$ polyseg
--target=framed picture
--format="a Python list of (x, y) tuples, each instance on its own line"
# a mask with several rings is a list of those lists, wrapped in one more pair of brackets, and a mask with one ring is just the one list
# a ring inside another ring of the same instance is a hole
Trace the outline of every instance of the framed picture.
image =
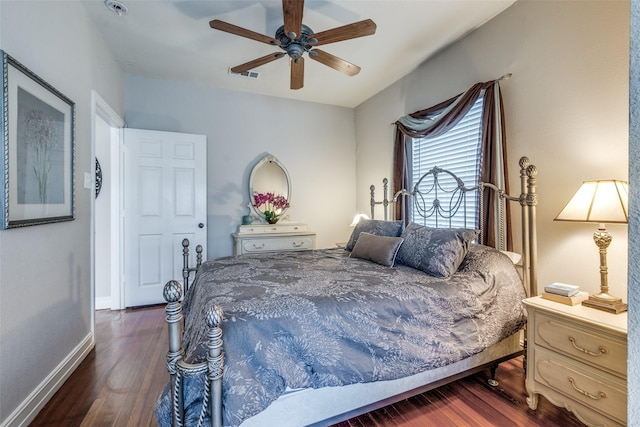
[(0, 128), (2, 132), (0, 175), (3, 183), (0, 193), (1, 210), (0, 215), (0, 229), (11, 228), (73, 220), (75, 216), (74, 195), (74, 140), (75, 104), (69, 99), (6, 53), (0, 50), (2, 58), (2, 111), (0, 115)]

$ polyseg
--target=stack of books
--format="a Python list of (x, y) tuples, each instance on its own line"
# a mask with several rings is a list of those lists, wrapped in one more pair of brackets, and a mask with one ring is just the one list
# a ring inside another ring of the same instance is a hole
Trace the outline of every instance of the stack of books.
[(588, 298), (589, 294), (586, 292), (580, 291), (579, 286), (560, 283), (555, 282), (545, 286), (544, 291), (541, 295), (542, 298), (562, 303), (568, 305), (575, 305), (579, 304), (584, 300)]

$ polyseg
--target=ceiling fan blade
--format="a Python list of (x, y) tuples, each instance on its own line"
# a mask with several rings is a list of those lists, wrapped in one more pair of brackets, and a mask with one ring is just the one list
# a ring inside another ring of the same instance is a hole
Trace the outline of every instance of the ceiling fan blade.
[(317, 43), (311, 43), (315, 46), (337, 42), (351, 39), (375, 34), (377, 26), (371, 19), (365, 20), (339, 27), (316, 33), (310, 36), (309, 39), (313, 38), (317, 40)]
[(278, 46), (281, 44), (279, 40), (273, 38), (238, 26), (222, 21), (216, 19), (209, 22), (211, 28), (229, 33), (254, 40), (264, 43)]
[(291, 67), (290, 88), (293, 90), (302, 89), (304, 82), (304, 59), (305, 58), (301, 57), (297, 60), (291, 60)]
[(282, 0), (283, 9), (284, 25), (285, 35), (292, 39), (298, 38), (301, 34), (303, 16), (304, 0)]
[(360, 72), (361, 68), (355, 65), (337, 57), (321, 50), (313, 49), (309, 55), (310, 58), (319, 62), (334, 69), (350, 76), (354, 76)]
[(273, 53), (256, 59), (240, 65), (231, 68), (231, 71), (235, 73), (241, 73), (253, 69), (281, 58), (286, 55), (284, 52), (279, 52), (277, 53)]

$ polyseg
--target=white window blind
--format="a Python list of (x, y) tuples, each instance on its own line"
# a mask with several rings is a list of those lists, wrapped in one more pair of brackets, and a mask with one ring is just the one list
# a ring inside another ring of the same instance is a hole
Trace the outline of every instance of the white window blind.
[[(472, 187), (478, 184), (480, 171), (480, 155), (483, 97), (480, 97), (465, 116), (454, 127), (444, 134), (436, 137), (414, 138), (412, 142), (412, 167), (411, 188), (413, 188), (420, 178), (435, 166), (450, 171), (462, 180), (466, 187)], [(418, 214), (416, 205), (412, 206), (411, 220), (432, 227), (472, 228), (477, 227), (478, 197), (478, 191), (467, 192), (458, 212), (448, 220), (433, 215), (425, 219), (421, 218), (422, 214)], [(444, 210), (449, 210), (450, 198), (451, 194), (439, 190), (438, 198)], [(455, 188), (453, 181), (449, 176), (440, 174), (440, 179), (447, 184), (444, 190), (451, 191)], [(428, 186), (432, 184), (432, 179), (421, 182), (420, 192), (429, 192)], [(431, 192), (425, 201), (428, 208), (432, 205), (435, 197)]]

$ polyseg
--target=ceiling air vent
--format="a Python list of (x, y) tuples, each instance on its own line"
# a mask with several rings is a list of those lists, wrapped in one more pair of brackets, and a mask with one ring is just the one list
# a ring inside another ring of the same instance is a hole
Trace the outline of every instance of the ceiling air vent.
[(251, 71), (247, 71), (240, 73), (235, 73), (230, 70), (232, 69), (229, 69), (229, 74), (234, 76), (245, 77), (255, 79), (259, 78), (260, 74), (259, 72)]

